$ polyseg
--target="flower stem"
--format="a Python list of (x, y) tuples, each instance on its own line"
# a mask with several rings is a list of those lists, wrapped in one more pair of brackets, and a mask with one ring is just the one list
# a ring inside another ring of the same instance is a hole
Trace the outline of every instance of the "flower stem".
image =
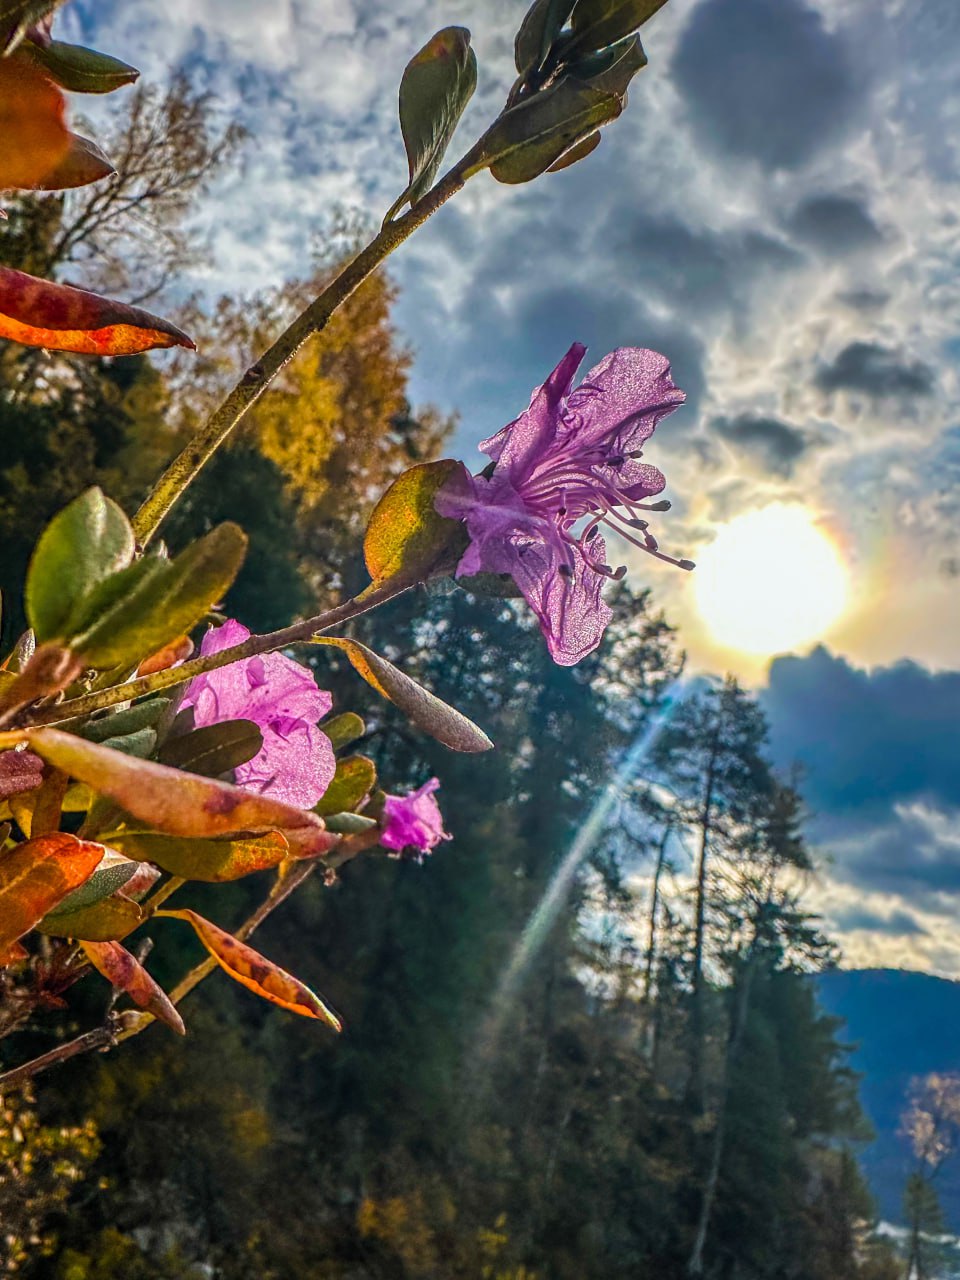
[(322, 330), (337, 310), (373, 272), (403, 242), (465, 184), (468, 169), (474, 158), (475, 147), (402, 217), (384, 225), (379, 233), (290, 325), (249, 369), (184, 449), (167, 468), (135, 516), (132, 524), (140, 547), (146, 546), (167, 514), (213, 455), (283, 368), (311, 335)]
[(237, 661), (310, 640), (316, 635), (368, 611), (408, 590), (412, 584), (408, 581), (390, 580), (322, 614), (265, 635), (255, 635), (240, 644), (213, 654), (199, 657), (163, 671), (78, 697), (38, 711), (29, 717), (33, 726), (67, 721), (186, 682), (197, 676)]

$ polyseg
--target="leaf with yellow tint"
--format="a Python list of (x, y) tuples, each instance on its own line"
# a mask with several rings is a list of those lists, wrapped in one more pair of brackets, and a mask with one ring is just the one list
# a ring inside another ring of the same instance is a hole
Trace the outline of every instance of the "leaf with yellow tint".
[(300, 1015), (324, 1021), (338, 1032), (342, 1030), (342, 1022), (320, 999), (317, 995), (296, 978), (241, 941), (191, 910), (184, 909), (175, 911), (160, 911), (155, 915), (180, 919), (192, 925), (201, 941), (220, 966), (235, 980), (262, 998)]
[(343, 637), (315, 637), (313, 643), (336, 647), (345, 652), (355, 670), (382, 696), (399, 707), (413, 724), (451, 749), (462, 752), (475, 753), (492, 749), (493, 743), (481, 729), (461, 713), (438, 698), (382, 657), (358, 642)]
[(153, 828), (173, 836), (210, 838), (238, 833), (262, 833), (295, 829), (316, 856), (330, 850), (338, 839), (325, 831), (322, 820), (316, 815), (264, 795), (128, 755), (49, 727), (25, 731), (32, 750), (44, 759), (118, 803), (129, 814)]

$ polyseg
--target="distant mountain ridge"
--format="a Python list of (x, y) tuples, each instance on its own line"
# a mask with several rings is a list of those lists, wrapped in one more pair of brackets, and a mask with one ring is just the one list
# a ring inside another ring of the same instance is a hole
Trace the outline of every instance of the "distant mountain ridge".
[[(936, 1071), (960, 1071), (960, 983), (913, 971), (888, 969), (838, 970), (820, 976), (818, 983), (820, 1002), (825, 1011), (844, 1019), (847, 1030), (840, 1037), (855, 1047), (850, 1063), (861, 1076), (860, 1098), (878, 1137), (862, 1153), (862, 1163), (885, 1220), (900, 1222), (903, 1186), (911, 1165), (910, 1145), (897, 1134), (911, 1079)], [(960, 1233), (960, 1155), (945, 1167), (936, 1184), (948, 1223), (954, 1232)]]

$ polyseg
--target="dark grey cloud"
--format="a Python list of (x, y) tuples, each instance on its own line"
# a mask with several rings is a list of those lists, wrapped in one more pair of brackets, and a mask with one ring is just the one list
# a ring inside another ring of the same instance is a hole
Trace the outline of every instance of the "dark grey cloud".
[(928, 396), (932, 394), (936, 383), (936, 376), (933, 368), (920, 360), (911, 360), (894, 350), (872, 342), (856, 341), (843, 348), (833, 361), (820, 369), (815, 376), (816, 385), (822, 390), (829, 392), (844, 390), (860, 392), (872, 398)]
[(598, 231), (594, 243), (594, 254), (615, 254), (625, 270), (641, 281), (645, 291), (653, 291), (676, 307), (727, 311), (749, 301), (759, 279), (801, 268), (806, 258), (787, 242), (756, 228), (733, 232), (721, 232), (689, 226), (678, 215), (667, 219), (620, 207), (615, 209)]
[(956, 915), (956, 899), (960, 894), (960, 843), (945, 832), (950, 825), (955, 832), (960, 821), (960, 809), (928, 811), (908, 806), (889, 815), (883, 820), (854, 830), (848, 822), (845, 829), (823, 830), (813, 835), (829, 858), (832, 877), (867, 891), (899, 896), (906, 906), (934, 913)]
[(832, 915), (833, 921), (843, 931), (859, 929), (898, 937), (924, 935), (928, 932), (913, 915), (902, 909), (895, 910), (888, 916), (884, 916), (865, 908), (853, 907)]
[(859, 311), (868, 312), (880, 311), (890, 300), (890, 294), (882, 290), (867, 288), (856, 288), (839, 293), (836, 298), (845, 305)]
[[(941, 912), (953, 910), (960, 887), (960, 750), (956, 734), (960, 716), (960, 671), (934, 672), (908, 660), (867, 672), (819, 647), (806, 657), (780, 657), (771, 664), (768, 686), (761, 696), (770, 721), (772, 747), (777, 762), (785, 769), (799, 762), (802, 774), (801, 789), (812, 814), (810, 836), (830, 862), (830, 876), (868, 891), (898, 895), (906, 906)], [(846, 928), (882, 928), (876, 923), (856, 924), (843, 919)]]
[(674, 80), (685, 97), (696, 132), (716, 150), (757, 161), (770, 169), (799, 167), (848, 128), (862, 97), (856, 72), (843, 36), (827, 30), (819, 13), (802, 0), (705, 0), (695, 9), (679, 43), (673, 65)]
[(787, 221), (788, 227), (799, 240), (830, 256), (841, 256), (879, 246), (884, 240), (883, 234), (871, 215), (865, 201), (857, 196), (827, 193), (810, 197), (799, 204)]
[(923, 802), (942, 808), (960, 807), (960, 750), (957, 727), (960, 723), (960, 671), (935, 672), (908, 660), (866, 671), (820, 647), (804, 657), (788, 656), (773, 660), (762, 699), (771, 723), (772, 744), (776, 758), (785, 766), (798, 761), (805, 772), (804, 792), (815, 814), (841, 816), (889, 811), (894, 803)]
[(816, 438), (799, 428), (778, 419), (744, 413), (732, 418), (718, 417), (711, 422), (711, 429), (728, 443), (755, 459), (765, 470), (784, 477), (791, 476), (795, 465), (808, 449), (817, 443)]

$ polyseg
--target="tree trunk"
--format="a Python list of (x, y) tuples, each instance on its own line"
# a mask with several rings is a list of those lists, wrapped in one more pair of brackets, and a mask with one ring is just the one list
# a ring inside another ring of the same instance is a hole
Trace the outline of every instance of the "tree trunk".
[(710, 1162), (701, 1200), (701, 1206), (686, 1274), (692, 1277), (703, 1276), (703, 1261), (713, 1206), (715, 1201), (725, 1144), (728, 1099), (731, 1074), (741, 1046), (746, 1024), (756, 959), (754, 940), (736, 996), (736, 1002), (726, 1052), (716, 1126), (714, 1130)]
[(695, 1115), (702, 1114), (705, 1109), (705, 1089), (703, 1064), (705, 1033), (705, 1022), (703, 988), (703, 967), (707, 873), (721, 727), (719, 720), (712, 736), (704, 792), (704, 799), (699, 822), (700, 844), (698, 855), (694, 947), (692, 971), (692, 1002), (690, 1028), (689, 1074), (687, 1085), (687, 1101)]
[(656, 953), (657, 923), (659, 904), (659, 889), (662, 872), (664, 867), (667, 843), (672, 832), (672, 824), (667, 822), (659, 845), (651, 896), (648, 932), (648, 943), (645, 960), (643, 995), (644, 1004), (649, 1006), (652, 987), (652, 978), (654, 962)]

